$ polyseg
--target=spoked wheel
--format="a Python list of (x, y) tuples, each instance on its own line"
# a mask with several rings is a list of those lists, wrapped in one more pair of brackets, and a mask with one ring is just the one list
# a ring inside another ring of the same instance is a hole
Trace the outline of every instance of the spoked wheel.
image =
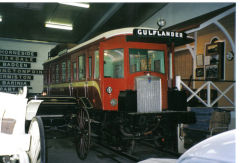
[(30, 148), (28, 153), (30, 158), (31, 163), (44, 163), (46, 162), (46, 158), (45, 143), (44, 130), (43, 123), (41, 117), (36, 117), (34, 118), (33, 118), (30, 125), (28, 133), (32, 136), (31, 137)]
[(87, 110), (85, 109), (81, 109), (78, 115), (77, 120), (79, 129), (79, 133), (77, 139), (77, 153), (80, 159), (86, 159), (88, 152), (90, 144), (90, 135), (91, 131), (89, 115)]

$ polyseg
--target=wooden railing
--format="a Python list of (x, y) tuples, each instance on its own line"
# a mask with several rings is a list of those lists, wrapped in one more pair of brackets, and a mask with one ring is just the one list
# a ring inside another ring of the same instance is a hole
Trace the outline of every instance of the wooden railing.
[[(190, 92), (190, 96), (186, 99), (188, 103), (191, 99), (196, 98), (206, 107), (212, 107), (218, 102), (219, 102), (222, 97), (224, 97), (230, 104), (230, 106), (221, 106), (221, 108), (225, 108), (234, 109), (235, 107), (235, 97), (234, 100), (232, 100), (227, 95), (227, 94), (232, 88), (234, 92), (235, 90), (235, 81), (216, 81), (217, 82), (230, 82), (231, 84), (226, 87), (225, 90), (221, 90), (215, 83), (215, 80), (213, 83), (213, 81), (195, 80), (193, 81), (200, 81), (204, 83), (198, 88), (194, 90), (192, 89), (182, 81), (180, 76), (176, 76), (176, 86), (178, 90), (185, 89)], [(206, 87), (207, 89), (207, 96), (206, 100), (202, 99), (198, 94), (201, 90), (205, 89)], [(215, 89), (218, 93), (218, 95), (212, 102), (211, 97), (211, 91), (214, 89), (211, 89), (211, 87)]]

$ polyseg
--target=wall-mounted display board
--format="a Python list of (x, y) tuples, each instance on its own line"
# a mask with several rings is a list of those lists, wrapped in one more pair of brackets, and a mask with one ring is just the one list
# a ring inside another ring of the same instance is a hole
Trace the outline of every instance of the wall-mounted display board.
[(224, 78), (224, 42), (216, 42), (214, 43), (213, 43), (206, 45), (206, 46), (205, 65), (206, 79), (215, 80), (219, 80)]
[(36, 63), (37, 61), (37, 52), (28, 51), (12, 50), (0, 49), (0, 91), (13, 93), (17, 93), (23, 86), (28, 86), (29, 89), (31, 89), (31, 81), (34, 80), (34, 75), (41, 75), (43, 74), (43, 70), (34, 69), (30, 68), (32, 67), (32, 63)]

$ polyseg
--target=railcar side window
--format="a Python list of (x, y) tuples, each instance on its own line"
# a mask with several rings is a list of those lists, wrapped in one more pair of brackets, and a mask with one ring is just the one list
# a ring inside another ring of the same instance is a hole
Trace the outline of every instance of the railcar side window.
[(83, 55), (79, 56), (78, 60), (79, 58), (79, 80), (84, 80), (86, 75), (85, 64), (85, 57), (86, 56)]
[(88, 61), (89, 73), (89, 77), (91, 80), (92, 74), (92, 57), (88, 57)]
[(62, 70), (61, 68), (62, 72), (62, 82), (65, 82), (66, 80), (66, 62), (62, 62)]
[(75, 61), (73, 64), (73, 80), (76, 80), (77, 78), (77, 65)]
[(51, 69), (51, 79), (52, 83), (55, 83), (55, 66), (52, 66)]
[(130, 73), (138, 72), (143, 71), (150, 71), (162, 73), (165, 73), (165, 66), (164, 55), (164, 51), (157, 50), (139, 49), (129, 49), (129, 55), (130, 69)]
[(119, 78), (123, 78), (124, 76), (124, 50), (122, 49), (115, 49), (111, 50), (104, 50), (104, 77)]
[(43, 73), (44, 71), (44, 84), (47, 85), (49, 80), (48, 77), (48, 67), (45, 66), (44, 69)]
[(59, 65), (57, 63), (56, 68), (56, 83), (59, 83)]
[(95, 51), (94, 56), (95, 54), (94, 58), (95, 56), (94, 60), (95, 58), (95, 62), (94, 66), (95, 64), (94, 69), (94, 79), (98, 79), (99, 77), (99, 51), (97, 51), (99, 50)]
[(67, 69), (68, 77), (68, 81), (71, 81), (71, 63), (69, 59), (67, 62)]

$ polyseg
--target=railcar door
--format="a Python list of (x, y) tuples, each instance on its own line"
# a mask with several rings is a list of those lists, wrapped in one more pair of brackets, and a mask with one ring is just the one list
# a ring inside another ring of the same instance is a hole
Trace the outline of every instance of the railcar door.
[[(99, 56), (95, 54), (98, 54), (98, 46), (94, 46), (96, 47), (93, 47), (88, 50), (88, 54), (86, 56), (86, 61), (87, 59), (86, 66), (87, 79), (85, 83), (86, 83), (86, 97), (93, 103), (94, 107), (99, 108), (100, 97), (98, 89), (99, 88), (98, 85), (99, 76), (95, 73), (97, 73), (99, 69), (94, 69), (94, 67), (96, 63), (98, 61), (94, 61), (96, 60), (96, 57), (94, 56)], [(96, 65), (97, 66), (99, 67), (99, 65)]]
[(124, 79), (125, 78), (124, 69), (126, 68), (125, 66), (124, 59), (125, 61), (124, 54), (124, 42), (125, 40), (120, 37), (118, 37), (106, 41), (101, 43), (100, 46), (100, 62), (101, 80), (101, 84), (102, 100), (103, 110), (113, 110), (117, 111), (118, 109), (118, 97), (120, 90), (125, 90), (126, 88), (126, 83)]

